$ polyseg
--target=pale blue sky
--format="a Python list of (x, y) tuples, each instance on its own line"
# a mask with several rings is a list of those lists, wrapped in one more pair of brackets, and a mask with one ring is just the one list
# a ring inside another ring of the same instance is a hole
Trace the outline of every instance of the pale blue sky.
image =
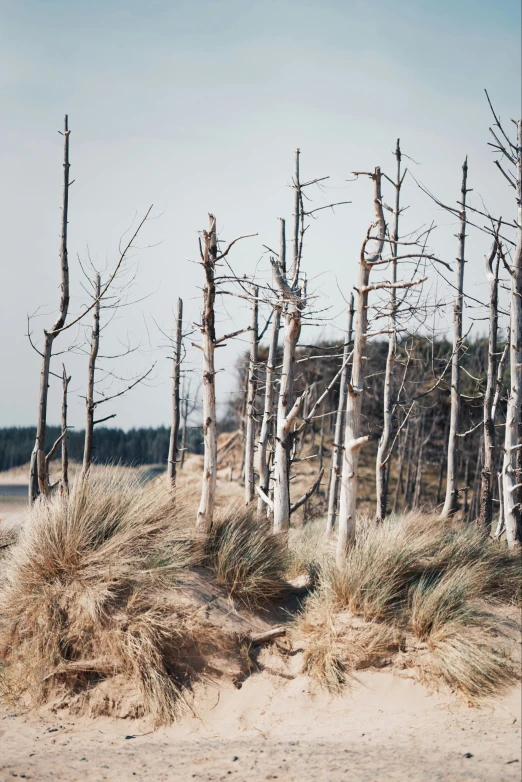
[[(76, 252), (84, 255), (87, 244), (97, 260), (114, 259), (120, 234), (152, 201), (160, 218), (149, 225), (142, 242), (160, 245), (141, 253), (138, 294), (151, 292), (150, 298), (126, 312), (112, 327), (113, 338), (128, 328), (149, 347), (144, 318), (151, 327), (150, 314), (168, 328), (175, 297), (184, 297), (188, 321), (197, 319), (201, 270), (184, 259), (197, 255), (197, 230), (205, 226), (207, 211), (216, 213), (225, 239), (242, 232), (260, 232), (231, 256), (236, 269), (252, 273), (265, 244), (276, 243), (277, 217), (291, 215), (290, 180), (294, 147), (301, 146), (304, 177), (330, 175), (327, 192), (316, 201), (351, 199), (354, 204), (321, 216), (309, 233), (304, 266), (337, 316), (355, 280), (358, 250), (372, 212), (368, 183), (348, 183), (352, 169), (392, 168), (395, 139), (400, 136), (404, 152), (416, 160), (415, 175), (447, 201), (457, 199), (462, 159), (469, 154), (471, 188), (504, 216), (514, 213), (511, 195), (495, 171), (487, 144), (490, 119), (483, 91), (487, 87), (502, 118), (521, 115), (520, 3), (512, 0), (494, 4), (476, 0), (422, 3), (378, 0), (245, 2), (77, 0), (2, 1), (0, 40), (1, 141), (0, 150), (2, 235), (1, 318), (11, 338), (1, 342), (1, 366), (9, 371), (0, 396), (0, 426), (35, 422), (39, 365), (24, 336), (26, 313), (43, 304), (48, 312), (56, 303), (61, 151), (58, 130), (65, 112), (70, 113), (72, 173), (70, 239), (73, 291), (80, 297)], [(125, 427), (169, 423), (168, 363), (157, 353), (158, 369), (152, 387), (138, 389), (111, 409), (119, 413), (113, 424)], [(455, 224), (419, 193), (411, 180), (404, 188), (411, 228), (434, 217), (439, 227), (432, 248), (453, 261)], [(484, 240), (474, 235), (469, 244), (467, 279), (476, 296), (482, 293)], [(222, 401), (230, 387), (234, 348), (220, 355), (225, 372), (217, 377)], [(138, 371), (150, 358), (142, 354), (122, 361), (121, 372)], [(74, 389), (84, 385), (84, 360), (70, 361)], [(74, 395), (71, 402), (72, 423), (82, 427), (84, 403)], [(240, 304), (228, 309), (239, 326), (249, 317)], [(50, 421), (58, 421), (58, 396), (52, 388)], [(221, 327), (231, 327), (224, 311)], [(160, 340), (151, 328), (152, 344)]]

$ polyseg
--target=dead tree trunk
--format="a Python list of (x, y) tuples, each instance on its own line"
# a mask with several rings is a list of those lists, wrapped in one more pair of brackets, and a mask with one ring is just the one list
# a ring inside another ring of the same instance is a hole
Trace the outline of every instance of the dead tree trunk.
[(301, 327), (301, 289), (288, 286), (279, 263), (273, 261), (274, 275), (277, 284), (286, 303), (283, 313), (284, 332), (283, 357), (278, 401), (274, 467), (274, 497), (273, 501), (274, 523), (274, 533), (284, 532), (288, 529), (290, 518), (290, 498), (289, 483), (290, 451), (292, 443), (292, 426), (300, 411), (304, 395), (300, 396), (292, 406), (292, 401), (296, 345), (298, 341)]
[[(383, 431), (378, 446), (376, 461), (376, 521), (383, 521), (387, 511), (389, 462), (391, 456), (390, 449), (392, 442), (394, 405), (393, 401), (394, 375), (397, 347), (396, 287), (390, 287), (388, 349), (384, 381), (384, 397), (383, 401), (384, 413)], [(396, 159), (395, 201), (393, 214), (394, 218), (391, 247), (393, 257), (391, 262), (392, 280), (393, 285), (397, 280), (397, 264), (399, 229), (401, 178), (401, 157), (400, 142), (397, 138), (395, 155)]]
[(480, 516), (480, 526), (486, 535), (490, 535), (493, 516), (493, 467), (495, 459), (495, 424), (492, 414), (496, 382), (497, 360), (498, 308), (498, 287), (500, 255), (498, 251), (497, 241), (495, 237), (492, 249), (486, 260), (486, 272), (489, 284), (489, 329), (487, 379), (483, 410), (484, 464), (481, 476)]
[(201, 324), (203, 360), (203, 415), (204, 457), (201, 498), (197, 516), (197, 526), (201, 532), (209, 533), (212, 525), (214, 512), (217, 471), (217, 443), (215, 377), (215, 347), (216, 343), (215, 322), (215, 302), (216, 290), (214, 278), (217, 253), (216, 217), (209, 214), (209, 231), (204, 233), (203, 265), (206, 280), (203, 292), (203, 301), (204, 305)]
[(254, 468), (255, 446), (255, 404), (257, 389), (257, 380), (256, 375), (257, 371), (259, 334), (258, 321), (258, 302), (259, 288), (254, 286), (253, 290), (251, 336), (248, 376), (246, 411), (245, 456), (245, 502), (248, 506), (253, 500), (255, 495), (255, 477)]
[(294, 220), (293, 229), (293, 251), (291, 275), (292, 286), (296, 284), (299, 273), (300, 265), (300, 243), (299, 238), (302, 219), (301, 210), (301, 195), (300, 172), (300, 150), (296, 148), (294, 163), (294, 179), (293, 183), (294, 195), (294, 212), (293, 216)]
[(503, 485), (506, 537), (509, 548), (519, 548), (522, 544), (522, 512), (521, 503), (516, 501), (522, 485), (519, 477), (517, 484), (517, 453), (522, 447), (521, 429), (522, 421), (522, 119), (517, 124), (516, 190), (517, 208), (517, 240), (511, 272), (510, 323), (510, 384), (506, 415), (503, 468)]
[(82, 470), (82, 478), (87, 477), (92, 461), (94, 418), (95, 407), (94, 394), (94, 389), (96, 365), (99, 349), (100, 327), (100, 297), (101, 285), (100, 276), (98, 273), (95, 278), (94, 289), (95, 306), (93, 312), (93, 322), (91, 334), (86, 397), (86, 420), (84, 450)]
[(365, 352), (367, 341), (369, 279), (372, 263), (380, 259), (385, 239), (385, 224), (382, 201), (381, 186), (381, 171), (378, 166), (372, 175), (374, 203), (377, 233), (377, 243), (376, 252), (370, 258), (366, 258), (366, 247), (370, 239), (371, 227), (361, 248), (357, 288), (353, 359), (352, 364), (351, 381), (348, 386), (344, 447), (342, 458), (342, 469), (339, 510), (339, 529), (337, 545), (336, 560), (339, 567), (343, 564), (349, 546), (355, 535), (355, 521), (359, 456), (360, 448), (370, 440), (369, 435), (361, 435), (361, 411), (365, 374)]
[(61, 481), (61, 492), (65, 493), (69, 490), (68, 469), (68, 450), (67, 405), (68, 386), (71, 378), (67, 376), (65, 365), (62, 365), (62, 397), (61, 420)]
[(408, 419), (404, 435), (400, 435), (402, 438), (402, 445), (399, 440), (399, 461), (397, 481), (395, 489), (394, 502), (393, 501), (392, 513), (396, 513), (399, 499), (399, 494), (402, 489), (403, 474), (405, 455), (409, 439), (410, 419)]
[(454, 514), (458, 508), (458, 438), (460, 422), (460, 409), (461, 405), (460, 388), (461, 375), (460, 368), (460, 360), (462, 349), (464, 269), (465, 261), (466, 214), (467, 178), (468, 167), (466, 158), (462, 171), (460, 223), (460, 228), (458, 236), (459, 252), (457, 260), (456, 290), (454, 309), (453, 332), (453, 351), (452, 360), (450, 424), (448, 444), (446, 490), (444, 506), (440, 514), (441, 518), (447, 518)]
[(44, 330), (44, 341), (42, 353), (42, 363), (40, 377), (40, 386), (36, 438), (30, 464), (29, 489), (29, 502), (34, 502), (38, 494), (47, 495), (50, 489), (47, 476), (45, 446), (47, 415), (47, 407), (50, 367), (53, 342), (60, 330), (64, 326), (68, 311), (69, 303), (69, 273), (67, 243), (68, 211), (69, 195), (69, 142), (70, 132), (68, 126), (68, 115), (64, 120), (64, 129), (63, 133), (64, 145), (62, 199), (62, 210), (60, 248), (61, 290), (58, 318), (49, 330)]
[[(265, 385), (264, 408), (258, 445), (258, 456), (259, 486), (262, 492), (267, 496), (269, 495), (269, 487), (270, 477), (268, 447), (272, 427), (277, 349), (280, 327), (281, 313), (279, 307), (274, 307), (271, 336), (265, 372)], [(280, 219), (280, 243), (279, 258), (283, 272), (286, 272), (286, 252), (285, 219)], [(258, 512), (263, 513), (264, 500), (260, 494), (258, 501)]]
[(168, 459), (167, 476), (169, 488), (172, 494), (175, 494), (176, 488), (176, 475), (179, 450), (178, 446), (180, 422), (180, 382), (182, 338), (183, 303), (181, 298), (178, 298), (175, 320), (175, 330), (173, 340), (173, 349), (172, 396), (172, 422), (170, 436)]
[(348, 370), (348, 356), (352, 339), (354, 312), (354, 296), (352, 291), (348, 313), (348, 325), (343, 353), (343, 361), (344, 367), (340, 379), (338, 407), (337, 411), (331, 465), (331, 471), (328, 502), (328, 511), (326, 529), (327, 534), (332, 534), (335, 524), (342, 460), (342, 446), (343, 428), (345, 416)]

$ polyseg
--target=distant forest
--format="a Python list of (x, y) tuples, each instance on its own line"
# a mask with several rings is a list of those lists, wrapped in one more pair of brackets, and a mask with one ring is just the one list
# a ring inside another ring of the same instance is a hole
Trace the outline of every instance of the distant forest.
[[(126, 432), (117, 428), (100, 427), (95, 429), (93, 461), (100, 463), (112, 462), (127, 465), (135, 465), (167, 463), (170, 430), (166, 427), (132, 429)], [(29, 462), (36, 435), (36, 427), (20, 427), (0, 428), (0, 472)], [(76, 461), (82, 461), (84, 442), (84, 430), (70, 430), (68, 435), (69, 457)], [(187, 447), (190, 452), (202, 454), (202, 440), (200, 428), (187, 428)], [(58, 426), (49, 426), (47, 430), (47, 451), (61, 434)], [(54, 458), (60, 459), (59, 447)]]

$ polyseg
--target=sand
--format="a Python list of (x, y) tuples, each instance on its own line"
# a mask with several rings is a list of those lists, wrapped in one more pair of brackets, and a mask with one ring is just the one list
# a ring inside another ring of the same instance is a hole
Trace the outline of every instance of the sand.
[(74, 718), (64, 712), (23, 713), (5, 705), (0, 706), (0, 779), (67, 780), (233, 780), (241, 782), (275, 779), (284, 782), (391, 780), (475, 780), (497, 782), (521, 780), (521, 700), (518, 688), (477, 708), (470, 708), (452, 692), (429, 693), (421, 683), (383, 671), (360, 672), (348, 693), (333, 698), (301, 675), (290, 681), (265, 673), (252, 675), (239, 690), (230, 685), (201, 687), (196, 694), (197, 713), (184, 716), (176, 725), (154, 731), (145, 721)]

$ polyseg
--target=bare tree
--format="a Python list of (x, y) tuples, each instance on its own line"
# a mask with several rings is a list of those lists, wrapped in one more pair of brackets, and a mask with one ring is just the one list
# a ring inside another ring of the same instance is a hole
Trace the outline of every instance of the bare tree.
[(274, 278), (281, 295), (282, 315), (284, 327), (283, 356), (278, 401), (276, 425), (274, 469), (274, 498), (273, 502), (274, 530), (277, 533), (286, 531), (289, 527), (290, 515), (290, 497), (289, 482), (290, 452), (292, 444), (292, 427), (298, 416), (305, 396), (300, 395), (292, 405), (295, 358), (296, 348), (301, 328), (301, 317), (305, 302), (305, 296), (296, 279), (295, 283), (289, 284), (279, 261), (271, 259), (274, 273)]
[(62, 396), (61, 419), (61, 436), (62, 440), (61, 445), (61, 490), (63, 494), (69, 490), (68, 470), (68, 445), (67, 441), (68, 437), (67, 411), (68, 407), (67, 401), (68, 387), (71, 377), (67, 375), (65, 365), (62, 364)]
[(467, 218), (466, 213), (467, 180), (468, 166), (466, 157), (462, 169), (460, 227), (458, 238), (458, 250), (456, 280), (455, 286), (456, 290), (453, 319), (453, 347), (451, 385), (451, 401), (450, 424), (448, 442), (446, 492), (444, 505), (441, 514), (441, 518), (448, 518), (458, 510), (458, 439), (460, 424), (461, 394), (461, 373), (460, 366), (463, 337), (463, 301), (466, 229)]
[[(517, 457), (522, 447), (522, 119), (517, 123), (517, 145), (511, 144), (511, 149), (504, 148), (504, 153), (516, 166), (515, 185), (517, 208), (517, 240), (510, 272), (511, 278), (510, 309), (510, 384), (506, 415), (503, 468), (502, 466), (505, 523), (507, 540), (509, 548), (519, 548), (522, 544), (522, 512), (521, 503), (516, 500), (521, 493), (522, 481)], [(515, 151), (516, 157), (511, 153)]]
[(63, 138), (64, 142), (63, 153), (62, 213), (61, 220), (60, 251), (61, 285), (61, 291), (58, 317), (50, 329), (44, 331), (44, 341), (41, 353), (42, 361), (40, 377), (40, 385), (36, 439), (30, 462), (29, 491), (29, 501), (33, 503), (39, 493), (46, 496), (50, 490), (47, 468), (48, 460), (45, 453), (45, 442), (47, 423), (47, 408), (50, 368), (53, 342), (65, 323), (68, 311), (70, 298), (69, 287), (69, 271), (67, 241), (69, 194), (70, 183), (69, 178), (70, 165), (69, 160), (69, 143), (70, 131), (68, 125), (68, 116), (65, 114), (64, 123)]
[(181, 402), (181, 414), (183, 423), (182, 425), (180, 467), (183, 470), (187, 449), (187, 438), (188, 420), (190, 416), (196, 409), (198, 402), (199, 386), (197, 389), (193, 399), (191, 396), (191, 389), (192, 383), (184, 377), (183, 382)]
[[(264, 407), (258, 446), (258, 457), (259, 487), (262, 493), (269, 496), (269, 489), (270, 473), (268, 455), (268, 445), (272, 428), (277, 350), (281, 318), (281, 311), (277, 305), (273, 305), (273, 316), (271, 334), (265, 370), (265, 384)], [(279, 260), (284, 273), (286, 273), (286, 251), (285, 220), (280, 218), (280, 241)], [(261, 493), (258, 500), (258, 512), (262, 513), (264, 502)]]
[(346, 402), (348, 371), (348, 356), (352, 339), (354, 312), (354, 296), (352, 291), (348, 313), (348, 323), (345, 342), (343, 350), (343, 362), (344, 366), (339, 383), (339, 396), (335, 427), (334, 440), (331, 463), (331, 471), (328, 502), (328, 510), (326, 532), (330, 535), (334, 530), (339, 490), (342, 460), (342, 441)]
[[(367, 339), (369, 279), (372, 265), (380, 260), (385, 240), (386, 229), (383, 210), (381, 186), (381, 171), (378, 166), (371, 176), (373, 184), (373, 194), (375, 217), (375, 224), (370, 227), (361, 248), (357, 288), (353, 354), (351, 379), (348, 385), (347, 403), (343, 449), (339, 512), (339, 527), (336, 558), (339, 567), (344, 561), (348, 547), (355, 534), (355, 519), (357, 492), (359, 449), (370, 440), (370, 435), (361, 435), (361, 410), (365, 371), (365, 351)], [(367, 258), (367, 248), (374, 225), (377, 231), (375, 252)]]
[(101, 283), (100, 274), (97, 272), (94, 282), (94, 294), (95, 306), (93, 312), (93, 321), (90, 340), (90, 349), (88, 367), (88, 373), (86, 393), (86, 421), (82, 473), (83, 477), (86, 477), (90, 468), (92, 460), (94, 417), (95, 408), (94, 393), (96, 363), (99, 351), (100, 327), (100, 299)]
[[(154, 364), (143, 374), (134, 378), (123, 378), (118, 376), (111, 370), (102, 371), (102, 375), (100, 379), (102, 383), (109, 378), (129, 383), (115, 392), (108, 394), (106, 390), (96, 390), (96, 386), (99, 382), (96, 378), (99, 359), (109, 358), (113, 360), (121, 356), (116, 355), (108, 357), (100, 355), (100, 338), (101, 328), (100, 317), (102, 307), (111, 310), (117, 310), (121, 303), (119, 298), (104, 305), (103, 302), (108, 290), (106, 283), (102, 287), (100, 274), (96, 272), (93, 284), (93, 303), (88, 309), (93, 311), (93, 319), (89, 341), (89, 353), (87, 383), (85, 399), (86, 409), (86, 418), (84, 448), (82, 468), (82, 478), (87, 478), (93, 460), (93, 446), (94, 426), (116, 417), (116, 412), (95, 420), (95, 413), (100, 405), (121, 397), (146, 379), (152, 371)], [(122, 355), (127, 355), (137, 349), (128, 346)]]
[(218, 246), (215, 217), (209, 213), (209, 230), (202, 232), (203, 244), (200, 239), (200, 256), (205, 275), (205, 285), (203, 291), (203, 311), (199, 327), (202, 335), (202, 346), (196, 345), (202, 350), (203, 358), (203, 421), (204, 457), (201, 496), (196, 525), (201, 532), (208, 533), (212, 527), (215, 504), (215, 497), (217, 473), (217, 442), (215, 376), (215, 349), (227, 339), (249, 330), (243, 329), (216, 339), (215, 316), (216, 285), (215, 278), (216, 264), (225, 258), (231, 248), (242, 236), (233, 240), (222, 253), (218, 253)]
[[(283, 353), (277, 409), (274, 455), (273, 490), (273, 502), (258, 484), (257, 490), (260, 496), (273, 511), (273, 528), (275, 533), (288, 531), (291, 514), (306, 501), (319, 486), (320, 477), (313, 486), (297, 503), (290, 504), (290, 466), (298, 435), (303, 431), (312, 418), (307, 416), (298, 429), (294, 430), (308, 394), (309, 388), (294, 401), (294, 376), (297, 346), (301, 329), (302, 317), (307, 304), (306, 281), (301, 279), (300, 274), (303, 246), (303, 238), (307, 228), (305, 219), (317, 211), (337, 205), (333, 204), (307, 211), (303, 204), (303, 188), (322, 182), (329, 177), (318, 178), (302, 183), (299, 177), (299, 149), (295, 155), (295, 165), (293, 183), (294, 199), (293, 254), (291, 274), (283, 265), (284, 254), (281, 249), (278, 260), (270, 257), (277, 294), (276, 306), (281, 312), (284, 328)], [(311, 408), (314, 413), (323, 398), (324, 394)]]
[(173, 346), (172, 397), (172, 422), (170, 435), (167, 472), (167, 478), (170, 491), (175, 495), (176, 487), (176, 473), (179, 450), (178, 443), (181, 411), (180, 408), (180, 380), (181, 364), (183, 303), (181, 298), (178, 298), (175, 320), (175, 330), (173, 338)]
[(258, 304), (259, 288), (254, 286), (252, 292), (252, 317), (250, 339), (251, 337), (248, 373), (246, 412), (245, 453), (245, 502), (248, 506), (253, 500), (255, 495), (254, 453), (255, 449), (255, 403), (257, 391), (257, 371), (259, 332), (258, 319)]
[(397, 288), (393, 286), (397, 281), (397, 262), (399, 233), (400, 195), (405, 173), (401, 175), (401, 159), (400, 140), (397, 138), (395, 154), (396, 159), (395, 198), (393, 213), (394, 218), (391, 241), (392, 260), (391, 265), (391, 280), (393, 284), (389, 291), (388, 350), (385, 372), (383, 405), (384, 417), (383, 429), (378, 447), (376, 461), (376, 521), (382, 521), (386, 515), (388, 494), (388, 479), (391, 453), (390, 448), (393, 436), (394, 396), (394, 372), (397, 349)]
[(490, 535), (493, 516), (493, 467), (495, 459), (495, 422), (493, 416), (493, 407), (496, 385), (497, 359), (498, 311), (498, 293), (500, 254), (498, 246), (498, 234), (499, 226), (490, 252), (486, 259), (486, 273), (489, 285), (489, 325), (487, 378), (483, 409), (484, 463), (482, 470), (480, 508), (480, 525), (486, 534)]

